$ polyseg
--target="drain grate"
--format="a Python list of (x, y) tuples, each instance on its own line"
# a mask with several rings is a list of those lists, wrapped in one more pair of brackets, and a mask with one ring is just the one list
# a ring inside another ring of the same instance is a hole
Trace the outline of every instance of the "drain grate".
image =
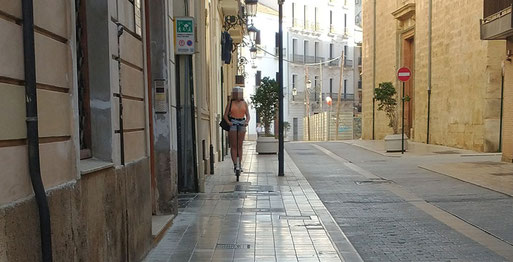
[(299, 227), (304, 227), (308, 230), (324, 230), (324, 227), (319, 223), (313, 223), (313, 224), (297, 225)]
[(235, 186), (235, 191), (246, 191), (265, 192), (274, 192), (274, 186), (266, 185), (246, 185), (242, 184), (242, 185), (239, 184)]
[(250, 249), (251, 247), (251, 245), (249, 244), (217, 244), (216, 247), (216, 249)]
[(496, 176), (502, 177), (505, 176), (513, 176), (513, 173), (491, 173), (491, 175)]
[(311, 220), (311, 216), (280, 216), (279, 218), (281, 219), (288, 220)]
[(360, 185), (364, 185), (381, 184), (392, 184), (393, 182), (394, 181), (383, 179), (371, 179), (369, 180), (359, 181), (355, 181), (355, 184)]
[(244, 213), (264, 212), (268, 212), (281, 213), (286, 211), (282, 208), (237, 208), (237, 212)]
[(433, 152), (436, 154), (460, 154), (460, 152), (451, 150), (446, 150), (448, 151), (443, 151)]

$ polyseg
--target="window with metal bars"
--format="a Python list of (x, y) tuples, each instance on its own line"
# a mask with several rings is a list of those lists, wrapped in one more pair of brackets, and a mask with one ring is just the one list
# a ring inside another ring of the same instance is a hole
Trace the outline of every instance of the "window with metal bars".
[(85, 0), (76, 0), (75, 3), (76, 11), (76, 40), (77, 44), (76, 53), (77, 57), (78, 95), (79, 127), (80, 157), (82, 159), (92, 158), (91, 148), (92, 150), (91, 131), (91, 120), (90, 101), (89, 78), (88, 62), (87, 39), (86, 5)]

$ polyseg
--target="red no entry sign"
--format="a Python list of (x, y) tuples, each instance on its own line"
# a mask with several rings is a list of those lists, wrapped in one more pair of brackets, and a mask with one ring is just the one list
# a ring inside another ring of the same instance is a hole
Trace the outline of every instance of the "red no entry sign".
[(403, 82), (404, 82), (408, 81), (411, 77), (411, 72), (408, 68), (404, 67), (398, 70), (398, 79)]

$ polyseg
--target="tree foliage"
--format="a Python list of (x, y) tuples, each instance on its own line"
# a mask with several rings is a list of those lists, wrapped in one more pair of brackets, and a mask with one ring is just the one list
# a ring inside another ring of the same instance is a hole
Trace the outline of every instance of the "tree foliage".
[(276, 119), (278, 109), (279, 97), (279, 88), (278, 83), (273, 79), (268, 78), (270, 77), (266, 77), (262, 79), (260, 87), (257, 87), (255, 94), (251, 96), (252, 105), (255, 109), (261, 121), (265, 128), (265, 135), (268, 136), (270, 135), (271, 126), (272, 122)]
[(378, 110), (384, 111), (389, 119), (389, 125), (393, 130), (394, 134), (398, 134), (397, 110), (396, 108), (397, 104), (397, 94), (396, 90), (391, 82), (381, 82), (378, 88), (375, 88), (375, 99), (378, 103)]

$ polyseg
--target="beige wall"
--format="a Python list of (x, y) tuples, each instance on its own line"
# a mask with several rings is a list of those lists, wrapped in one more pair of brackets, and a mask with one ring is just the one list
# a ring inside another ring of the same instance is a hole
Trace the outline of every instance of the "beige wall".
[[(498, 140), (501, 57), (505, 45), (503, 41), (480, 41), (478, 20), (482, 17), (482, 1), (472, 1), (464, 5), (456, 1), (433, 0), (432, 47), (432, 89), (430, 143), (494, 153), (498, 148)], [(368, 0), (364, 3), (363, 101), (363, 139), (372, 139), (372, 103), (373, 89), (379, 82), (390, 81), (400, 87), (400, 83), (396, 79), (396, 70), (401, 66), (401, 38), (404, 28), (391, 14), (406, 2), (415, 2), (415, 17), (414, 21), (415, 39), (415, 54), (414, 78), (415, 92), (414, 105), (413, 141), (426, 142), (427, 132), (428, 47), (428, 14), (429, 0), (405, 1), (377, 1), (376, 60), (376, 81), (373, 85), (373, 0)], [(381, 139), (392, 132), (386, 124), (387, 119), (382, 112), (376, 112), (375, 139)]]
[[(505, 72), (504, 95), (504, 102), (503, 125), (503, 145), (502, 143), (503, 160), (507, 162), (513, 162), (513, 63), (509, 62), (505, 62)], [(507, 43), (507, 50), (513, 50), (513, 39), (509, 39)]]
[[(41, 171), (44, 184), (48, 188), (56, 186), (75, 179), (77, 175), (75, 161), (76, 157), (74, 145), (70, 139), (73, 132), (72, 117), (72, 94), (71, 90), (74, 79), (72, 71), (72, 66), (70, 42), (72, 38), (71, 32), (70, 3), (64, 0), (34, 1), (35, 39), (37, 83), (41, 164)], [(22, 27), (15, 22), (21, 21), (21, 1), (0, 0), (0, 11), (4, 12), (13, 18), (4, 16), (0, 17), (0, 34), (4, 36), (0, 42), (0, 64), (0, 166), (3, 167), (0, 173), (0, 206), (28, 196), (32, 194), (32, 190), (28, 173), (28, 165), (26, 143), (25, 108), (25, 90), (23, 85), (24, 75)]]

